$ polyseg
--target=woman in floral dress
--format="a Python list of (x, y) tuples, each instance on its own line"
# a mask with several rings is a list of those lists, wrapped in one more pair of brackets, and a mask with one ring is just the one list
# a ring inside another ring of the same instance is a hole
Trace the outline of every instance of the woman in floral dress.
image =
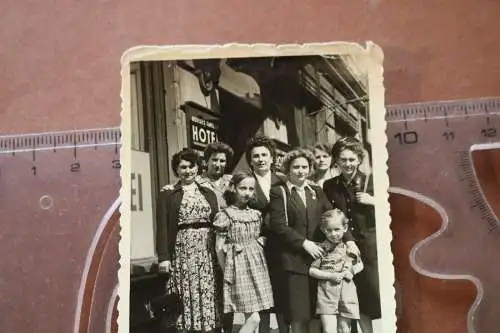
[(182, 311), (176, 323), (177, 330), (184, 332), (209, 332), (219, 328), (220, 314), (220, 306), (217, 301), (216, 292), (216, 273), (215, 238), (212, 227), (212, 221), (218, 210), (217, 199), (215, 193), (206, 187), (200, 185), (195, 181), (199, 166), (199, 157), (194, 151), (184, 150), (172, 156), (172, 165), (174, 172), (180, 179), (178, 183), (164, 187), (159, 195), (158, 208), (157, 250), (159, 259), (160, 271), (173, 273), (167, 283), (167, 291), (180, 297)]
[[(200, 185), (205, 186), (212, 190), (217, 195), (218, 204), (220, 209), (227, 207), (227, 205), (224, 194), (227, 189), (232, 178), (232, 174), (226, 174), (227, 167), (231, 162), (234, 152), (232, 148), (223, 142), (215, 142), (208, 145), (205, 149), (203, 156), (206, 164), (206, 171), (196, 179)], [(223, 315), (221, 319), (224, 332), (229, 333), (232, 331), (234, 318), (234, 313), (228, 313)], [(219, 273), (217, 277), (217, 293), (218, 301), (222, 304), (222, 284), (222, 273), (219, 269)]]

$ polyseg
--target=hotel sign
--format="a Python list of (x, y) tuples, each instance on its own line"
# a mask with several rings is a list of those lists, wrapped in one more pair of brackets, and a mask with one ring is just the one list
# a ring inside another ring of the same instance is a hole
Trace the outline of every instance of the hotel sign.
[(191, 115), (189, 123), (189, 134), (190, 144), (191, 148), (199, 152), (203, 152), (207, 145), (214, 142), (218, 141), (217, 135), (218, 125), (218, 120), (213, 118), (209, 119), (200, 115)]

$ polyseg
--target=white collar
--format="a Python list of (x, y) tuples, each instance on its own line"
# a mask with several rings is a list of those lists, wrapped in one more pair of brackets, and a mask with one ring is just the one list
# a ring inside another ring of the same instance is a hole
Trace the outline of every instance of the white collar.
[(315, 193), (313, 188), (311, 186), (311, 182), (308, 180), (306, 180), (302, 186), (298, 186), (293, 184), (288, 180), (286, 183), (287, 187), (289, 190), (290, 191), (294, 188), (304, 189), (307, 188), (313, 193)]

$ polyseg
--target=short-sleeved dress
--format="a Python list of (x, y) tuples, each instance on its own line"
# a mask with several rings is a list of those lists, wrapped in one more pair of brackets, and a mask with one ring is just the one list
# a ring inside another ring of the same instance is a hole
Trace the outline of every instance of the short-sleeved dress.
[(218, 325), (219, 315), (219, 307), (216, 295), (216, 272), (215, 239), (210, 220), (211, 208), (209, 204), (198, 188), (196, 184), (183, 187), (184, 193), (180, 206), (178, 218), (178, 231), (176, 239), (174, 256), (172, 265), (173, 269), (172, 276), (167, 283), (167, 290), (171, 293), (179, 294), (182, 301), (183, 310), (176, 324), (177, 328), (182, 331), (211, 331)]
[(217, 213), (214, 222), (214, 227), (217, 233), (226, 237), (224, 249), (225, 255), (224, 280), (223, 290), (224, 296), (224, 312), (252, 313), (268, 309), (274, 306), (272, 290), (268, 269), (262, 245), (258, 241), (262, 224), (262, 217), (260, 212), (251, 208), (241, 209), (234, 206), (230, 206)]
[[(316, 313), (320, 315), (340, 315), (346, 318), (355, 319), (359, 319), (359, 306), (356, 287), (354, 281), (343, 280), (339, 283), (328, 280), (319, 280), (317, 288), (317, 298)], [(353, 274), (359, 273), (362, 268), (361, 260), (359, 250), (355, 245), (348, 245), (343, 242), (337, 244), (333, 244), (328, 241), (324, 241), (319, 245), (326, 251), (326, 255), (314, 261), (311, 266), (319, 269), (335, 273), (340, 273), (346, 270), (353, 271)]]

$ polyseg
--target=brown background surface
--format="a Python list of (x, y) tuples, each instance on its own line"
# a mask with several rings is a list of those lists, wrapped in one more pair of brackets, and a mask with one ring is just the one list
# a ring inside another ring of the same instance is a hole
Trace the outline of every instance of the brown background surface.
[[(398, 0), (304, 1), (178, 1), (153, 0), (148, 2), (107, 0), (87, 1), (54, 0), (50, 2), (27, 0), (5, 0), (0, 3), (0, 133), (5, 134), (117, 126), (120, 120), (120, 57), (127, 48), (141, 44), (177, 44), (243, 42), (320, 42), (336, 40), (362, 41), (371, 40), (383, 47), (385, 55), (386, 100), (387, 104), (500, 95), (500, 45), (498, 41), (500, 2), (493, 0), (402, 1)], [(78, 270), (70, 274), (57, 274), (74, 264), (81, 270), (83, 256), (55, 249), (62, 246), (75, 231), (66, 224), (66, 229), (39, 227), (43, 232), (35, 232), (32, 225), (18, 223), (24, 206), (18, 204), (5, 220), (6, 212), (2, 212), (3, 235), (18, 239), (10, 249), (3, 246), (2, 272), (9, 271), (10, 279), (3, 279), (0, 287), (4, 290), (20, 290), (37, 279), (44, 283), (8, 298), (0, 297), (2, 331), (70, 332), (74, 321), (74, 300), (61, 304), (63, 291), (49, 293), (42, 299), (34, 297), (42, 289), (67, 285), (73, 288), (79, 284)], [(407, 284), (402, 285), (401, 332), (465, 332), (465, 315), (476, 291), (469, 283), (434, 281), (417, 276), (407, 265), (406, 254), (413, 244), (439, 227), (439, 221), (435, 213), (407, 198), (391, 197), (395, 232), (399, 234), (394, 243), (397, 265)], [(101, 173), (96, 185), (103, 188), (100, 196), (94, 196), (92, 187), (79, 192), (73, 187), (73, 196), (85, 200), (85, 205), (71, 204), (66, 220), (78, 220), (81, 228), (85, 223), (83, 216), (102, 216), (113, 201), (116, 181)], [(33, 182), (27, 182), (20, 176), (17, 183), (0, 189), (13, 198), (11, 202), (19, 202), (29, 194)], [(48, 244), (56, 248), (38, 261), (25, 261)], [(76, 241), (87, 249), (93, 229), (89, 228)], [(498, 167), (495, 174), (481, 173), (482, 183), (498, 182)], [(63, 192), (71, 186), (61, 176), (52, 187)], [(32, 265), (38, 268), (27, 274), (26, 270), (12, 271)], [(42, 279), (51, 268), (55, 280)], [(490, 156), (487, 165), (498, 164), (499, 159)], [(99, 161), (89, 159), (97, 171)], [(108, 267), (108, 274), (113, 275), (115, 267)]]

